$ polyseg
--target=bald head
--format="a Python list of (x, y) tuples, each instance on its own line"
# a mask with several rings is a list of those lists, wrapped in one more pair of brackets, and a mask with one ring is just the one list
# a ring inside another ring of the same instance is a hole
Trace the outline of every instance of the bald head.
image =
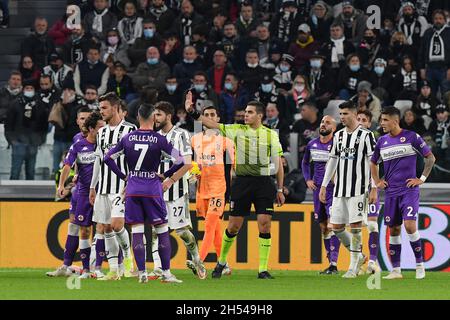
[(335, 131), (337, 126), (336, 121), (334, 118), (328, 115), (327, 115), (323, 117), (321, 121), (319, 132), (320, 135), (325, 137), (330, 135), (332, 136)]

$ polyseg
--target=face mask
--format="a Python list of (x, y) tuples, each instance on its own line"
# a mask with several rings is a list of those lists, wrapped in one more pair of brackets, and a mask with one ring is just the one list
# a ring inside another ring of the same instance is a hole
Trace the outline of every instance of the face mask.
[(365, 42), (369, 44), (373, 44), (375, 42), (375, 38), (370, 36), (371, 37), (364, 37)]
[(409, 23), (413, 21), (414, 19), (414, 18), (413, 14), (410, 14), (406, 15), (405, 13), (404, 18), (405, 22), (408, 22)]
[(226, 90), (230, 90), (230, 92), (233, 88), (233, 87), (232, 83), (228, 82), (224, 84), (224, 86)]
[(318, 23), (318, 19), (316, 15), (312, 15), (311, 19), (314, 25), (317, 25)]
[(302, 92), (304, 90), (305, 86), (303, 85), (295, 85), (294, 88), (297, 92)]
[(109, 44), (114, 46), (115, 45), (119, 42), (119, 38), (116, 36), (110, 36), (112, 37), (108, 37), (108, 40)]
[(75, 42), (81, 39), (83, 37), (80, 35), (72, 34), (72, 41)]
[(191, 64), (195, 61), (187, 59), (183, 59), (184, 63), (189, 64)]
[(155, 32), (154, 29), (144, 29), (144, 37), (147, 38), (151, 38), (153, 37)]
[(321, 60), (313, 59), (315, 60), (310, 60), (310, 66), (313, 68), (317, 68), (317, 69), (321, 67), (322, 63)]
[(98, 63), (98, 59), (97, 61), (93, 61), (88, 59), (88, 63), (92, 65), (96, 65)]
[(169, 93), (174, 93), (176, 91), (177, 87), (177, 85), (175, 84), (166, 84), (166, 88)]
[(147, 62), (149, 65), (153, 65), (157, 64), (159, 60), (156, 58), (149, 58), (148, 57)]
[(194, 87), (197, 92), (203, 92), (201, 91), (205, 90), (205, 85), (203, 84), (195, 84)]
[(350, 65), (350, 70), (354, 72), (355, 72), (359, 71), (360, 67), (360, 65), (358, 64), (354, 64), (356, 65)]
[(382, 75), (384, 72), (385, 68), (380, 66), (378, 66), (374, 68), (375, 73), (378, 75)]
[(247, 64), (249, 68), (256, 68), (258, 65), (258, 63), (252, 64), (249, 63)]
[(24, 96), (28, 98), (33, 98), (35, 94), (35, 92), (33, 91), (24, 91)]
[(280, 67), (279, 67), (281, 72), (288, 72), (290, 68), (289, 66), (284, 65), (280, 65)]
[(262, 84), (261, 87), (262, 91), (266, 93), (268, 93), (272, 91), (272, 84), (268, 83), (270, 84)]

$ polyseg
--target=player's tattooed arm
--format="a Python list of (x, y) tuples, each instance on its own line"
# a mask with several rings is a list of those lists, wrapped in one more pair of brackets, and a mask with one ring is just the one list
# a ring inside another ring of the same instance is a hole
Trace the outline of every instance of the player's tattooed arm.
[(436, 160), (434, 155), (430, 152), (427, 156), (424, 157), (424, 169), (421, 178), (415, 178), (407, 179), (407, 187), (415, 187), (424, 183), (427, 178), (431, 172), (432, 169)]

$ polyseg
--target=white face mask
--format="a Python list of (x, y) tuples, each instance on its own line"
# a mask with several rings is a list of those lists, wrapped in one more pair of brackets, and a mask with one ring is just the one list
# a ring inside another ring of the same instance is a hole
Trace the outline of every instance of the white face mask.
[(305, 88), (305, 86), (303, 85), (295, 85), (294, 88), (297, 92), (302, 92)]
[(258, 63), (252, 64), (249, 63), (247, 64), (249, 68), (256, 68), (258, 65)]

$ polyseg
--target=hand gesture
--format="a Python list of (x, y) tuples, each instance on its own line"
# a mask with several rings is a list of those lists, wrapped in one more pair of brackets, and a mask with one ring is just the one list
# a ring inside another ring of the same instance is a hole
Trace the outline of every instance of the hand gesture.
[(186, 95), (185, 106), (186, 111), (189, 113), (193, 111), (194, 110), (192, 96), (192, 92), (190, 91), (188, 91)]
[(406, 180), (407, 184), (407, 187), (410, 188), (418, 186), (424, 183), (423, 182), (423, 181), (417, 178), (411, 178)]
[(313, 191), (314, 191), (318, 188), (317, 187), (314, 182), (313, 180), (308, 180), (306, 183), (308, 188)]

